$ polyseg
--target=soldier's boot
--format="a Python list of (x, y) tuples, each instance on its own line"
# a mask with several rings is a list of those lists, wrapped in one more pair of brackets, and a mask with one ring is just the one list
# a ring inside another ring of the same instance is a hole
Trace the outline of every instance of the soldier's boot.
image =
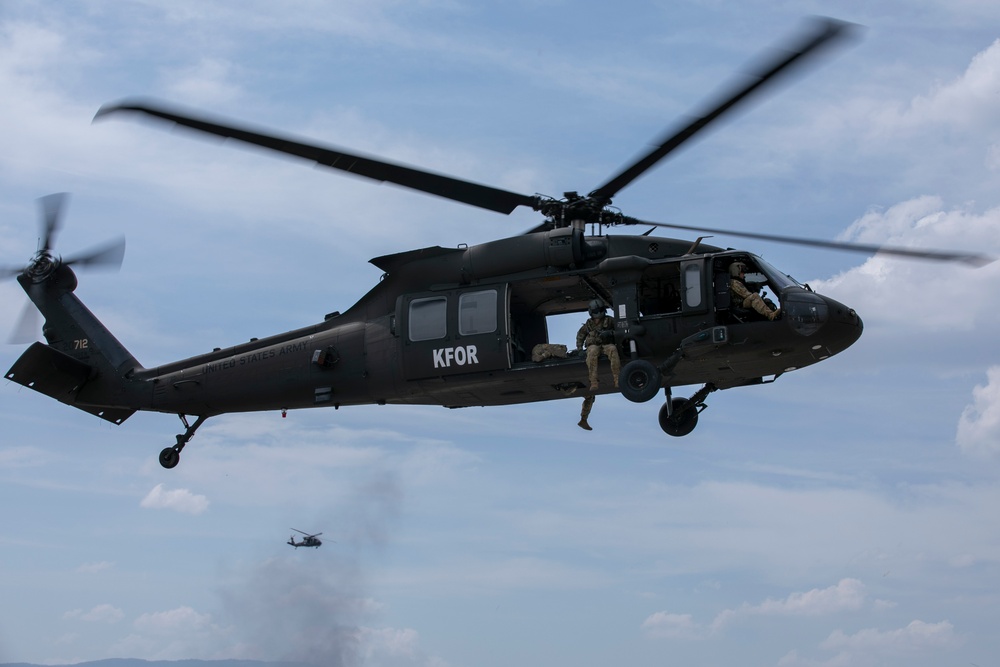
[(596, 398), (592, 395), (585, 396), (583, 404), (581, 408), (581, 417), (578, 426), (584, 430), (591, 431), (593, 428), (589, 425), (588, 418), (594, 404)]

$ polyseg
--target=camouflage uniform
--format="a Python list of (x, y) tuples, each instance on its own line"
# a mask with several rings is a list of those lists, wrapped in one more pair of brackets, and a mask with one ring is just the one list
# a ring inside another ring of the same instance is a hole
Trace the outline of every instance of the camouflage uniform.
[[(618, 378), (620, 371), (620, 356), (616, 345), (602, 340), (612, 340), (614, 323), (612, 318), (599, 311), (595, 313), (592, 309), (592, 316), (583, 324), (578, 332), (576, 342), (578, 350), (586, 347), (586, 359), (591, 392), (599, 388), (598, 368), (599, 357), (603, 352), (610, 360), (615, 388), (619, 383)], [(593, 393), (588, 393), (584, 398), (581, 410), (581, 419), (577, 425), (586, 430), (592, 430), (588, 422), (588, 418), (595, 401), (595, 397)]]
[(751, 309), (769, 320), (773, 320), (780, 316), (780, 308), (776, 309), (762, 298), (759, 293), (750, 291), (746, 286), (742, 278), (746, 266), (739, 262), (734, 262), (730, 267), (731, 280), (729, 286), (733, 305), (739, 306), (746, 309)]
[(595, 401), (595, 396), (592, 394), (588, 394), (584, 399), (581, 411), (581, 419), (578, 425), (585, 430), (592, 430), (588, 422), (588, 418)]
[(606, 355), (610, 362), (615, 387), (618, 387), (618, 378), (620, 370), (620, 358), (616, 344), (602, 342), (602, 332), (613, 332), (614, 323), (612, 318), (606, 315), (601, 315), (597, 317), (591, 317), (583, 324), (578, 332), (576, 341), (578, 350), (586, 346), (586, 358), (588, 370), (588, 377), (591, 390), (595, 390), (599, 387), (598, 370), (598, 359), (601, 353)]

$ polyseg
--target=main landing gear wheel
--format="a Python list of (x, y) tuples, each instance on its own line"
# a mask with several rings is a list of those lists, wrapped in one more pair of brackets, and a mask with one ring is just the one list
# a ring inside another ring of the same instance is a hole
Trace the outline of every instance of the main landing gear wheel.
[(635, 359), (630, 361), (622, 368), (619, 379), (620, 391), (630, 401), (639, 403), (649, 401), (659, 393), (661, 376), (656, 367), (650, 362), (644, 359)]
[(173, 447), (169, 447), (164, 449), (160, 452), (159, 459), (161, 466), (167, 469), (172, 469), (179, 463), (180, 453), (178, 450)]
[(667, 434), (674, 437), (682, 437), (691, 433), (698, 423), (699, 412), (696, 406), (691, 405), (684, 410), (684, 405), (690, 402), (683, 398), (674, 398), (662, 406), (659, 412), (658, 419), (661, 429)]

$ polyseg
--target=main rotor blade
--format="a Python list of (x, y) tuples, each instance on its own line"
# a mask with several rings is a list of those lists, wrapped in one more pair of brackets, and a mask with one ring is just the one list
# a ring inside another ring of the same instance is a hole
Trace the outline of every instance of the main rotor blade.
[(53, 245), (55, 236), (61, 226), (62, 213), (69, 198), (69, 193), (56, 193), (41, 197), (37, 200), (39, 205), (41, 214), (42, 238), (41, 252), (49, 252)]
[(321, 165), (355, 174), (381, 182), (387, 182), (470, 205), (507, 214), (519, 206), (535, 207), (535, 198), (464, 180), (349, 152), (330, 146), (296, 140), (233, 124), (227, 121), (214, 122), (150, 100), (128, 100), (116, 104), (104, 105), (95, 116), (95, 120), (121, 112), (141, 113), (205, 133), (248, 143), (309, 160)]
[(125, 249), (125, 238), (120, 238), (89, 250), (76, 256), (63, 260), (63, 264), (89, 268), (104, 267), (115, 269), (119, 269), (123, 261)]
[(652, 222), (631, 218), (624, 218), (630, 224), (652, 225), (658, 227), (733, 236), (759, 240), (869, 254), (884, 254), (915, 259), (962, 263), (977, 268), (993, 263), (996, 258), (980, 254), (955, 251), (929, 250), (844, 242), (766, 234), (664, 223)]
[(676, 149), (766, 84), (772, 81), (811, 54), (815, 54), (820, 48), (851, 32), (855, 25), (829, 18), (812, 19), (810, 30), (794, 43), (780, 50), (768, 60), (748, 73), (750, 78), (747, 84), (729, 93), (702, 115), (692, 120), (685, 126), (669, 134), (650, 152), (624, 169), (606, 183), (590, 193), (591, 197), (606, 205), (621, 190)]

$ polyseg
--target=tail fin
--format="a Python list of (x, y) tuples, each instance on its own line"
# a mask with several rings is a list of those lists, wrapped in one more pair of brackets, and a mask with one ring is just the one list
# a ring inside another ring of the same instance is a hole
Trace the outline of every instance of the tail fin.
[(6, 374), (6, 378), (119, 425), (141, 406), (128, 381), (130, 375), (142, 367), (135, 358), (72, 292), (77, 286), (76, 274), (63, 264), (41, 279), (24, 273), (16, 278), (46, 319), (42, 332), (49, 344), (35, 343), (20, 357)]

